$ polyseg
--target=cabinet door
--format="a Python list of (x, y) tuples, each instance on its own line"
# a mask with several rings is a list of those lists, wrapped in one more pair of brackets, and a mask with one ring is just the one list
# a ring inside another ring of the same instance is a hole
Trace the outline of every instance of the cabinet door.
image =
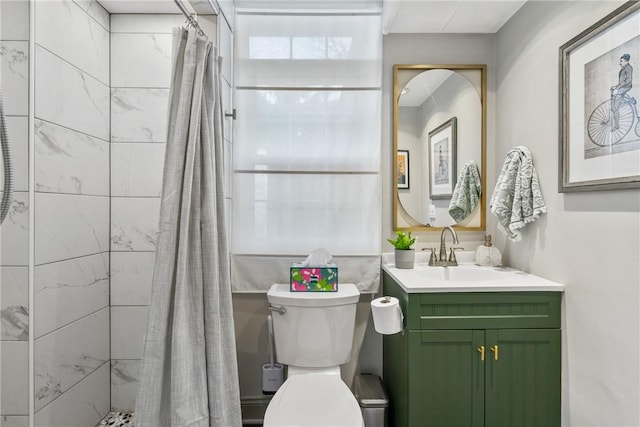
[(481, 359), (481, 350), (484, 343), (484, 330), (427, 330), (425, 331), (409, 331), (409, 422), (407, 427), (484, 427), (484, 363)]
[(487, 330), (485, 339), (487, 348), (486, 373), (486, 425), (492, 427), (551, 427), (560, 426), (560, 416), (561, 365), (560, 348), (561, 338), (559, 329), (519, 329), (515, 330)]

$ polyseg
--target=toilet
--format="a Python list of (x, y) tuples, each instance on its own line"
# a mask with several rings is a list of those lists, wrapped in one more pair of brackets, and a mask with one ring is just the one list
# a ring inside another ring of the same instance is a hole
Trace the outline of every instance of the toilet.
[(266, 295), (272, 312), (277, 362), (288, 365), (287, 379), (278, 390), (267, 407), (263, 427), (363, 427), (363, 417), (359, 404), (351, 391), (342, 380), (340, 374), (340, 365), (346, 363), (350, 358), (355, 322), (356, 307), (359, 299), (359, 292), (354, 284), (340, 284), (337, 292), (290, 292), (288, 284), (273, 284)]

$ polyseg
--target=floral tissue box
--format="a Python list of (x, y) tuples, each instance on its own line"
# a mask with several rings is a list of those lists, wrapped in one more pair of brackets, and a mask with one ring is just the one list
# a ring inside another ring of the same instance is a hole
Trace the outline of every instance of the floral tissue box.
[(292, 263), (290, 270), (290, 292), (337, 292), (338, 288), (338, 269), (336, 264), (331, 263), (321, 267), (304, 266), (299, 263)]

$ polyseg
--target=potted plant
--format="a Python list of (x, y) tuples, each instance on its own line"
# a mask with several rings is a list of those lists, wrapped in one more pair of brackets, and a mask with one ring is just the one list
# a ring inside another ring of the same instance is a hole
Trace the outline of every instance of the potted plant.
[(386, 239), (395, 247), (395, 266), (398, 268), (410, 269), (414, 267), (415, 253), (414, 249), (412, 247), (416, 240), (416, 238), (411, 238), (411, 232), (405, 233), (402, 231), (397, 231), (396, 234), (397, 235), (396, 239)]

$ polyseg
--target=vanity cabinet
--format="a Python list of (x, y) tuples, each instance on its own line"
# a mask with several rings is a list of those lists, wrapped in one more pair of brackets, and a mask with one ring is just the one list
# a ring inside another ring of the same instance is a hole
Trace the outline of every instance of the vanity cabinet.
[(383, 337), (384, 381), (390, 398), (389, 427), (560, 427), (561, 357), (560, 309), (561, 292), (463, 292), (407, 293), (383, 270), (383, 294), (398, 298), (405, 317), (405, 332)]

